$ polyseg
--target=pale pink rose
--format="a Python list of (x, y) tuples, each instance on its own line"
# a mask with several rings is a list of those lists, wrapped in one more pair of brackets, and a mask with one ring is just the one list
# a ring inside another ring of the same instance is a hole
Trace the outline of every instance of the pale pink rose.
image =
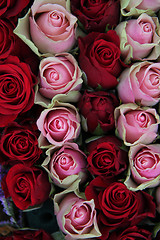
[(39, 90), (40, 94), (48, 98), (52, 99), (55, 95), (60, 94), (66, 94), (72, 91), (78, 91), (81, 89), (82, 81), (82, 73), (75, 59), (71, 54), (67, 53), (64, 53), (60, 54), (55, 55), (57, 56), (52, 57), (48, 57), (41, 60), (39, 68), (39, 77), (40, 81), (39, 86), (40, 84)]
[(141, 3), (136, 7), (139, 9), (147, 9), (145, 10), (150, 9), (152, 9), (154, 11), (158, 11), (160, 8), (160, 0), (151, 0), (153, 1), (149, 0), (141, 0)]
[(78, 113), (76, 109), (73, 105), (69, 104), (65, 104), (68, 106), (63, 106), (63, 104), (61, 105), (55, 106), (52, 108), (43, 110), (37, 122), (38, 129), (42, 132), (41, 133), (39, 140), (39, 145), (41, 146), (46, 145), (45, 140), (46, 139), (53, 145), (62, 146), (63, 143), (67, 141), (72, 141), (78, 137), (80, 132), (80, 118)]
[(120, 38), (120, 47), (122, 56), (127, 64), (130, 60), (143, 60), (141, 59), (153, 60), (157, 59), (160, 54), (160, 48), (159, 46), (160, 38), (156, 32), (156, 30), (159, 26), (158, 18), (148, 16), (145, 12), (138, 17), (138, 19), (133, 19), (126, 21), (120, 23), (115, 29)]
[(53, 147), (49, 149), (46, 153), (48, 156), (45, 160), (42, 166), (46, 169), (54, 183), (60, 187), (65, 188), (69, 187), (75, 180), (80, 179), (81, 179), (81, 183), (85, 181), (87, 177), (87, 173), (86, 169), (87, 165), (86, 159), (86, 155), (81, 151), (76, 143), (72, 143), (66, 142), (60, 149), (56, 149)]
[[(160, 63), (155, 63), (147, 62), (142, 62), (133, 64), (130, 68), (124, 70), (121, 74), (119, 78), (119, 83), (117, 87), (119, 97), (123, 103), (133, 103), (135, 102), (143, 106), (152, 106), (159, 102), (160, 98)], [(124, 90), (125, 87), (125, 92)]]
[(129, 158), (131, 174), (134, 181), (138, 184), (139, 184), (151, 181), (148, 184), (148, 187), (153, 187), (152, 185), (154, 184), (154, 187), (159, 184), (160, 182), (160, 177), (154, 182), (151, 180), (153, 180), (160, 175), (160, 144), (154, 144), (146, 145), (142, 144), (138, 144), (136, 145), (131, 147), (129, 153)]
[(160, 121), (159, 116), (154, 108), (149, 108), (145, 107), (140, 108), (139, 106), (135, 104), (130, 103), (128, 104), (123, 104), (116, 108), (115, 111), (115, 124), (118, 136), (124, 141), (125, 145), (129, 146), (134, 145), (138, 143), (148, 144), (150, 143), (157, 137), (158, 125)]
[(37, 2), (33, 3), (32, 7), (31, 8), (31, 13), (29, 18), (30, 26), (30, 30), (31, 38), (34, 43), (37, 47), (41, 53), (51, 53), (53, 54), (68, 51), (74, 46), (76, 39), (75, 34), (75, 30), (77, 26), (76, 22), (77, 18), (70, 13), (62, 6), (58, 4), (46, 3), (46, 0), (44, 3), (40, 4)]
[(59, 210), (56, 215), (58, 224), (62, 232), (66, 234), (66, 239), (68, 240), (73, 239), (77, 240), (78, 239), (87, 239), (93, 237), (97, 237), (101, 235), (98, 229), (96, 216), (96, 212), (95, 208), (94, 201), (93, 199), (89, 201), (80, 198), (73, 193), (68, 193), (63, 199), (60, 203), (59, 208)]

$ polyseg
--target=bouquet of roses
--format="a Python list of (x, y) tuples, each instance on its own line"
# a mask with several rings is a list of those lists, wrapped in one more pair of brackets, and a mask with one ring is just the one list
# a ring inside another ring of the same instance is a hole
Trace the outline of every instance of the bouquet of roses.
[(160, 91), (160, 0), (134, 0), (57, 0), (2, 0), (0, 4), (0, 124), (1, 131), (0, 140), (0, 177), (1, 181), (0, 196), (0, 204), (2, 215), (0, 223), (0, 239), (57, 239), (75, 240), (82, 239), (118, 240), (127, 239), (160, 239), (160, 148), (158, 128), (160, 122), (159, 109)]

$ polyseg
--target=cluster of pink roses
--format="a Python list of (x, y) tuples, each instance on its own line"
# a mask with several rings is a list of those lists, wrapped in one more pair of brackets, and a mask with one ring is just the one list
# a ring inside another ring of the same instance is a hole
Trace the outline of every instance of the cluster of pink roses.
[[(160, 145), (158, 141), (160, 86), (160, 25), (156, 13), (159, 9), (160, 2), (156, 0), (151, 3), (147, 0), (110, 0), (106, 1), (48, 0), (26, 1), (26, 5), (20, 6), (20, 0), (14, 5), (7, 4), (1, 14), (0, 25), (2, 38), (6, 39), (2, 45), (0, 56), (0, 88), (1, 94), (0, 103), (0, 125), (3, 129), (0, 140), (0, 164), (7, 168), (8, 172), (2, 180), (2, 188), (6, 198), (11, 197), (16, 207), (22, 210), (28, 210), (40, 206), (49, 198), (53, 199), (54, 210), (59, 228), (62, 232), (61, 237), (68, 240), (87, 239), (99, 239), (103, 240), (120, 239), (152, 239), (152, 232), (148, 230), (147, 219), (157, 221), (156, 214), (160, 214)], [(11, 14), (11, 8), (15, 5), (18, 13), (28, 5), (25, 16), (17, 21)], [(41, 234), (42, 239), (50, 239), (50, 236), (37, 232), (32, 232), (35, 238)], [(154, 189), (153, 197), (147, 189)], [(120, 23), (120, 14), (122, 19)]]

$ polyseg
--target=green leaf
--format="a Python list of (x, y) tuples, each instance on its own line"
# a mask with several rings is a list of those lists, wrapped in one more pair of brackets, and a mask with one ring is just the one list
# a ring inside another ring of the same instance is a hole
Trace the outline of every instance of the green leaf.
[(57, 231), (59, 232), (54, 232), (52, 235), (55, 240), (65, 240), (65, 237), (61, 231)]
[(98, 125), (94, 131), (93, 134), (96, 135), (100, 136), (104, 134), (104, 132), (101, 127), (99, 123), (98, 124)]

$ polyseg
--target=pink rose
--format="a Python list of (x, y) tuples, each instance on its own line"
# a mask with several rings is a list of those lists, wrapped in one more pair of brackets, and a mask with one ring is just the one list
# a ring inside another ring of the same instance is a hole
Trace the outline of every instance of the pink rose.
[[(123, 71), (119, 78), (119, 83), (117, 88), (119, 97), (122, 101), (124, 103), (135, 102), (143, 106), (150, 106), (154, 105), (159, 102), (160, 98), (160, 63), (155, 63), (147, 62), (143, 61), (145, 62), (136, 63), (134, 64), (129, 68)], [(125, 92), (124, 90), (125, 87)]]
[(87, 164), (86, 159), (86, 155), (81, 151), (76, 143), (71, 143), (67, 142), (59, 149), (58, 150), (54, 147), (50, 148), (46, 153), (48, 156), (42, 165), (48, 172), (50, 176), (54, 183), (60, 187), (66, 188), (70, 186), (75, 180), (79, 179), (83, 182), (87, 177), (86, 166)]
[(120, 47), (122, 55), (123, 59), (124, 58), (126, 63), (129, 63), (130, 60), (143, 60), (141, 59), (153, 60), (157, 59), (160, 54), (159, 44), (160, 40), (160, 38), (157, 34), (155, 30), (159, 28), (159, 25), (158, 18), (154, 17), (153, 18), (149, 16), (145, 13), (144, 13), (140, 15), (138, 19), (133, 19), (126, 21), (120, 23), (115, 29), (120, 38)]
[[(137, 145), (130, 147), (129, 155), (129, 159), (130, 167), (129, 165), (130, 171), (130, 175), (126, 183), (127, 183), (127, 187), (132, 187), (134, 188), (141, 184), (140, 189), (145, 189), (143, 188), (149, 187), (149, 188), (157, 186), (160, 182), (160, 144), (153, 144), (147, 145), (141, 144), (137, 144)], [(132, 179), (136, 184), (136, 186), (132, 183)]]
[(141, 0), (141, 3), (136, 7), (139, 9), (147, 9), (145, 10), (150, 9), (152, 9), (154, 11), (158, 11), (160, 8), (160, 0), (153, 0), (155, 1), (147, 0)]
[(98, 229), (96, 216), (96, 212), (95, 208), (94, 201), (93, 199), (89, 201), (80, 198), (73, 193), (68, 193), (59, 204), (59, 210), (56, 214), (58, 224), (62, 232), (63, 232), (68, 235), (64, 238), (68, 240), (73, 239), (77, 240), (78, 239), (85, 239), (97, 237), (101, 235)]
[(52, 99), (55, 95), (60, 94), (67, 94), (70, 92), (75, 91), (79, 91), (81, 87), (82, 83), (81, 75), (82, 75), (80, 68), (78, 66), (77, 62), (73, 56), (71, 54), (67, 53), (63, 53), (53, 57), (49, 57), (45, 58), (40, 62), (39, 71), (40, 82), (40, 86), (39, 90), (40, 94), (48, 98)]
[(149, 144), (150, 143), (157, 137), (158, 125), (160, 122), (159, 116), (154, 108), (140, 108), (138, 105), (130, 103), (128, 104), (123, 104), (116, 108), (115, 111), (115, 124), (118, 136), (124, 141), (125, 145), (130, 146), (139, 143)]
[[(70, 13), (62, 6), (58, 4), (49, 3), (45, 3), (47, 2), (43, 0), (41, 4), (37, 1), (34, 2), (31, 8), (31, 13), (29, 18), (30, 26), (30, 30), (31, 38), (35, 45), (36, 45), (40, 52), (44, 53), (48, 52), (53, 54), (68, 51), (74, 46), (76, 40), (75, 37), (75, 31), (77, 24), (76, 25), (77, 18)], [(54, 1), (49, 1), (52, 2), (56, 2)]]
[[(47, 145), (49, 141), (53, 146), (54, 145), (60, 146), (64, 144), (64, 142), (69, 141), (76, 139), (79, 135), (80, 131), (80, 118), (78, 113), (76, 109), (73, 105), (69, 104), (63, 104), (57, 103), (53, 108), (47, 109), (41, 112), (41, 114), (37, 122), (38, 129), (42, 132), (40, 136), (39, 141), (40, 146)], [(44, 141), (48, 139), (48, 142)]]

